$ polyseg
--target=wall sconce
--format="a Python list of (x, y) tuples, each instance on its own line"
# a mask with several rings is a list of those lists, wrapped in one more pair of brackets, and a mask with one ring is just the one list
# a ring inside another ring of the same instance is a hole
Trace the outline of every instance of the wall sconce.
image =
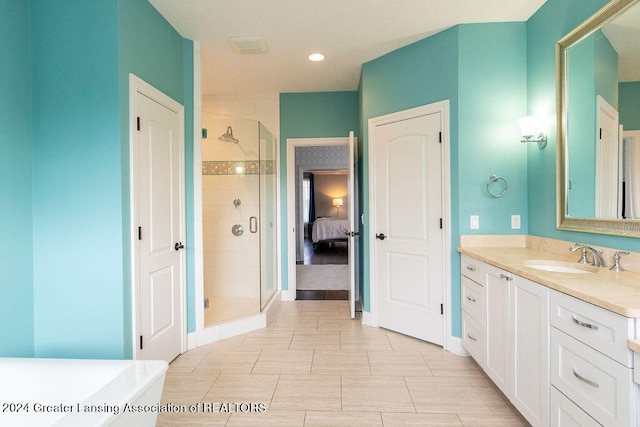
[(339, 209), (342, 205), (343, 207), (343, 199), (341, 198), (335, 198), (337, 199), (333, 199), (333, 207), (334, 205), (337, 209), (337, 214), (339, 218)]
[(537, 117), (532, 116), (522, 117), (523, 118), (518, 119), (518, 123), (520, 127), (522, 137), (521, 141), (522, 143), (531, 142), (537, 142), (540, 149), (544, 148), (547, 143), (547, 136), (541, 130), (541, 120)]

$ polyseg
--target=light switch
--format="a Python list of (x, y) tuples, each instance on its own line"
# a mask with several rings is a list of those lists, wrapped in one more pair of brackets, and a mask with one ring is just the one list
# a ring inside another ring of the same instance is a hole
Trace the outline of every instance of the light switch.
[(511, 228), (514, 229), (519, 229), (521, 228), (521, 224), (520, 215), (512, 215), (511, 218)]
[(470, 218), (470, 229), (479, 229), (479, 216), (477, 215), (471, 215)]

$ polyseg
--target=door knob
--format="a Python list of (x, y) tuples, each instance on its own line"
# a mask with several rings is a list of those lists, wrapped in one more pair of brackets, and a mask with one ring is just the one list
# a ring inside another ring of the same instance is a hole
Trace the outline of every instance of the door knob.
[(176, 242), (174, 246), (175, 250), (177, 251), (184, 248), (184, 246), (182, 242)]
[(376, 235), (376, 238), (380, 240), (384, 240), (387, 236), (383, 233), (380, 233)]

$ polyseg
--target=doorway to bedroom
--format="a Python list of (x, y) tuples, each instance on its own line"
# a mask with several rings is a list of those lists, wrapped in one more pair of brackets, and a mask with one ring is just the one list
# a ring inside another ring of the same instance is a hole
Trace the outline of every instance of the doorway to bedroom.
[[(301, 208), (300, 211), (301, 217), (303, 243), (302, 248), (302, 259), (296, 258), (296, 279), (297, 284), (296, 299), (348, 300), (349, 286), (349, 264), (347, 235), (349, 231), (348, 216), (348, 169), (303, 169)], [(344, 146), (336, 146), (335, 166), (339, 167), (347, 160)], [(307, 154), (314, 152), (316, 147), (300, 147), (295, 150), (299, 151), (301, 160)]]
[(355, 314), (355, 302), (358, 298), (357, 280), (355, 276), (357, 258), (358, 226), (354, 209), (357, 205), (355, 150), (355, 139), (352, 132), (348, 138), (333, 138), (287, 139), (287, 177), (288, 184), (287, 209), (291, 233), (288, 238), (289, 266), (289, 282), (288, 299), (314, 299), (349, 300), (353, 318)]

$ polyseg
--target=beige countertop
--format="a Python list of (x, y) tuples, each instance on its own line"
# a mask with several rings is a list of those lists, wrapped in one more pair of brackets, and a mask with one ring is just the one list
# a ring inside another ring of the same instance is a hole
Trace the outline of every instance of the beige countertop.
[[(579, 274), (542, 271), (525, 266), (524, 262), (528, 260), (546, 260), (570, 262), (580, 266), (577, 262), (579, 255), (574, 253), (565, 256), (527, 247), (463, 247), (458, 248), (458, 252), (472, 257), (517, 275), (588, 302), (600, 307), (630, 318), (640, 318), (640, 274), (630, 271), (616, 272), (610, 271), (608, 267), (599, 268), (597, 272), (586, 274)], [(640, 353), (640, 340), (636, 347)]]

